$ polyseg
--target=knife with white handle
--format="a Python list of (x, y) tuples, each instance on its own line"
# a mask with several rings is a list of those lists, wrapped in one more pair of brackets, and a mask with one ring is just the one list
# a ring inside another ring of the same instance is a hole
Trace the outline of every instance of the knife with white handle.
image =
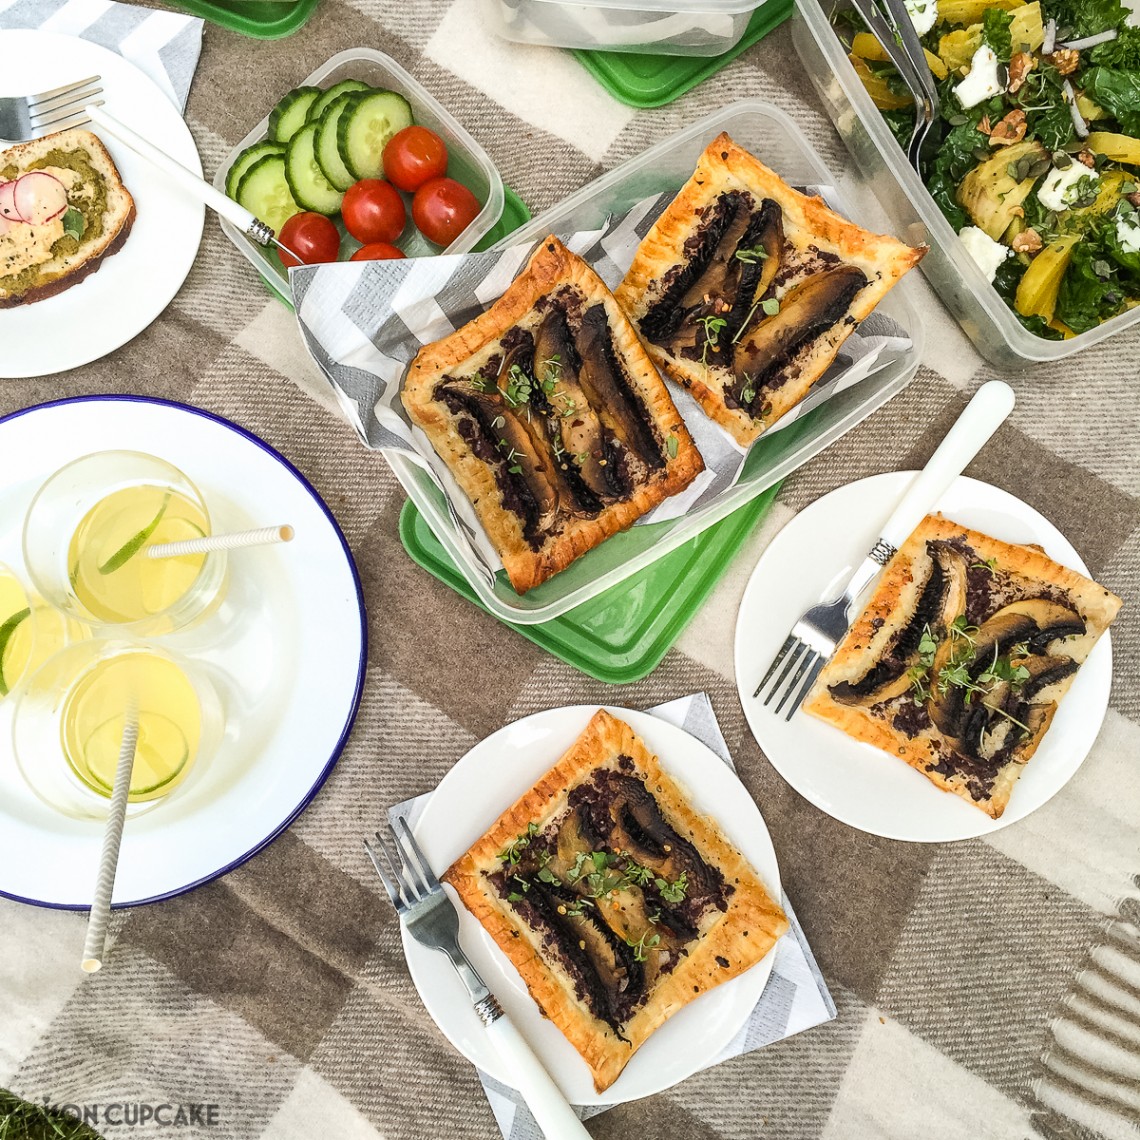
[(164, 173), (182, 189), (202, 202), (236, 227), (241, 233), (263, 246), (273, 244), (290, 253), (278, 240), (273, 229), (246, 209), (97, 105), (85, 107), (85, 113), (90, 119)]

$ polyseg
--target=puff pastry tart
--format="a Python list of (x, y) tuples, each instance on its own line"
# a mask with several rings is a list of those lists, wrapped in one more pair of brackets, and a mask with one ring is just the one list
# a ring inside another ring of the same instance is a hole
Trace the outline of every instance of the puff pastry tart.
[(819, 198), (800, 194), (722, 132), (706, 149), (695, 171), (640, 244), (630, 269), (615, 294), (646, 342), (651, 356), (679, 383), (690, 389), (706, 413), (746, 446), (803, 399), (833, 361), (841, 344), (926, 251), (862, 229), (831, 211)]
[(1121, 600), (1100, 585), (1051, 560), (1040, 548), (1005, 543), (936, 516), (927, 516), (886, 567), (872, 598), (819, 676), (803, 707), (806, 711), (906, 761), (943, 790), (957, 794), (995, 819), (1001, 816), (1020, 773), (1036, 751), (1078, 669), (1120, 608)]
[(549, 236), (500, 299), (482, 315), (444, 339), (424, 347), (411, 364), (401, 399), (411, 418), (425, 433), (473, 504), (506, 569), (513, 588), (523, 594), (690, 483), (705, 466), (660, 377), (629, 322), (600, 278), (555, 238)]
[(459, 859), (444, 876), (518, 970), (545, 1015), (564, 1033), (589, 1065), (597, 1091), (608, 1089), (643, 1042), (684, 1004), (760, 962), (787, 928), (786, 917), (741, 855), (723, 838), (714, 822), (692, 810), (681, 790), (627, 724), (600, 709), (570, 750)]

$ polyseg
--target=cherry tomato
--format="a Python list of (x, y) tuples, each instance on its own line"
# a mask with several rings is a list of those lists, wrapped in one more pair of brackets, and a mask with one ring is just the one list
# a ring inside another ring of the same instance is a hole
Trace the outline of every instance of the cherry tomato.
[(392, 184), (379, 179), (362, 179), (351, 186), (345, 194), (341, 207), (342, 218), (349, 233), (362, 243), (393, 242), (403, 232), (406, 222), (406, 209), (402, 198)]
[(292, 257), (278, 249), (278, 256), (286, 267), (302, 264), (312, 264), (336, 261), (340, 245), (340, 235), (334, 223), (326, 216), (313, 212), (302, 212), (291, 217), (284, 223), (277, 239), (298, 257)]
[(474, 194), (466, 187), (450, 178), (438, 177), (427, 181), (416, 191), (412, 206), (413, 220), (422, 233), (431, 241), (442, 246), (447, 246), (472, 222), (481, 210), (481, 206)]
[(383, 150), (383, 167), (385, 176), (399, 189), (408, 192), (414, 192), (429, 179), (442, 176), (446, 173), (448, 162), (447, 146), (438, 135), (424, 127), (414, 125), (397, 132)]
[(377, 242), (364, 245), (351, 255), (351, 261), (398, 259), (406, 258), (404, 252), (394, 245), (384, 242)]

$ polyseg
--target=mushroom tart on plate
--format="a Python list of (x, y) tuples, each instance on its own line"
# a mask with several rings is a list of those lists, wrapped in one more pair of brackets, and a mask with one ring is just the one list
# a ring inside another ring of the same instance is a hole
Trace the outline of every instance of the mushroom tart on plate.
[(745, 447), (804, 398), (834, 360), (842, 343), (926, 251), (865, 230), (831, 211), (820, 198), (799, 193), (722, 132), (705, 150), (695, 171), (640, 244), (631, 266), (615, 295), (640, 332), (653, 359), (679, 383), (690, 389), (706, 413)]
[(590, 267), (553, 237), (547, 237), (503, 295), (487, 311), (446, 338), (424, 347), (412, 361), (401, 397), (410, 417), (424, 432), (471, 501), (517, 592), (532, 589), (690, 483), (705, 466), (660, 376), (612, 294)]
[(1005, 543), (938, 516), (927, 516), (889, 562), (870, 600), (818, 678), (803, 706), (804, 710), (905, 761), (943, 790), (957, 794), (995, 819), (1002, 815), (1021, 771), (1037, 750), (1079, 668), (1119, 610), (1122, 601), (1099, 584), (1051, 560), (1039, 547)]
[(713, 821), (694, 810), (687, 797), (627, 723), (600, 709), (561, 760), (509, 809), (443, 876), (517, 969), (542, 1011), (565, 1035), (589, 1065), (598, 1093), (611, 1086), (639, 1047), (673, 1014), (702, 994), (758, 964), (788, 927), (787, 918), (743, 856), (730, 844)]

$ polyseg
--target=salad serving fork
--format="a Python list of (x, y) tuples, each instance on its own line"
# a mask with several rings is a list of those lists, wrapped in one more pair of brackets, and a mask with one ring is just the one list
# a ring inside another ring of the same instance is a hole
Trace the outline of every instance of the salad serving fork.
[(775, 676), (764, 702), (765, 707), (778, 697), (775, 713), (779, 715), (788, 704), (785, 719), (790, 720), (849, 627), (853, 608), (861, 594), (892, 558), (902, 544), (1006, 418), (1014, 406), (1014, 393), (1007, 383), (998, 380), (988, 382), (979, 389), (911, 485), (881, 529), (880, 536), (862, 563), (856, 568), (839, 597), (810, 607), (796, 622), (753, 694), (755, 700)]
[(91, 105), (99, 106), (103, 102), (94, 98), (102, 93), (101, 76), (96, 75), (33, 95), (0, 97), (0, 147), (32, 140), (44, 134), (84, 125), (91, 120), (84, 109)]
[(378, 830), (373, 840), (364, 840), (364, 846), (408, 934), (423, 945), (446, 954), (466, 987), (476, 1010), (498, 1052), (511, 1067), (513, 1082), (548, 1140), (589, 1140), (589, 1134), (544, 1067), (512, 1023), (464, 953), (459, 943), (459, 915), (415, 840), (405, 819), (398, 816), (387, 837)]
[(940, 97), (923, 48), (903, 0), (852, 0), (854, 6), (872, 34), (876, 37), (908, 88), (915, 105), (915, 125), (907, 149), (908, 162), (919, 172), (922, 147), (940, 113)]

